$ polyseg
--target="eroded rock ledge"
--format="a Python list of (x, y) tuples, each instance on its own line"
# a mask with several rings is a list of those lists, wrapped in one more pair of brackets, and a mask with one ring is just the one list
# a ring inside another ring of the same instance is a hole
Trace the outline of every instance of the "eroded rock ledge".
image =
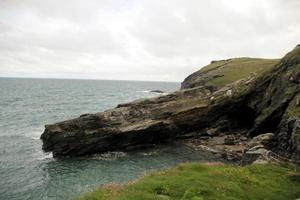
[[(94, 114), (86, 114), (75, 119), (69, 120), (46, 126), (45, 131), (41, 136), (44, 151), (52, 151), (55, 156), (77, 156), (130, 148), (138, 146), (185, 138), (216, 137), (222, 135), (228, 135), (237, 133), (248, 139), (264, 133), (273, 132), (274, 136), (267, 148), (289, 158), (300, 160), (300, 102), (299, 98), (300, 68), (300, 46), (298, 45), (295, 49), (279, 60), (254, 59), (250, 58), (232, 59), (224, 61), (217, 61), (188, 77), (182, 84), (182, 89), (176, 92), (154, 98), (134, 101), (130, 103), (120, 104), (116, 108)], [(246, 70), (241, 74), (236, 75), (236, 71)]]

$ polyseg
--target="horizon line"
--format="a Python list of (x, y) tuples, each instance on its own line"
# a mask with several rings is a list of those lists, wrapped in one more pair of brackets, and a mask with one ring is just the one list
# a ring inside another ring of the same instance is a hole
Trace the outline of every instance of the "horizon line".
[(143, 82), (159, 82), (176, 83), (180, 83), (183, 81), (167, 81), (145, 80), (139, 80), (121, 79), (105, 79), (87, 78), (70, 78), (48, 77), (27, 77), (9, 76), (1, 76), (0, 74), (0, 78), (4, 78), (13, 79), (13, 78), (20, 79), (45, 79), (62, 80), (85, 80), (102, 81), (122, 81)]

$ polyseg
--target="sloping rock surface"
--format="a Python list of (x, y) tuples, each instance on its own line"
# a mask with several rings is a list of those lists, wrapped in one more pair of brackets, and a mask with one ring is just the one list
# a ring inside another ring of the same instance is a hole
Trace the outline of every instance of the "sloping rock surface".
[[(210, 82), (214, 79), (209, 78), (203, 82), (196, 78), (193, 85), (190, 77), (182, 85), (183, 89), (170, 94), (149, 99), (139, 100), (129, 103), (119, 105), (113, 109), (94, 114), (86, 114), (74, 119), (46, 126), (45, 130), (41, 137), (44, 151), (52, 151), (55, 156), (77, 156), (108, 151), (130, 148), (137, 146), (157, 143), (177, 139), (210, 135), (211, 130), (214, 130), (214, 135), (237, 132), (253, 137), (264, 133), (271, 132), (276, 133), (269, 148), (285, 156), (295, 159), (300, 159), (300, 110), (299, 105), (300, 59), (300, 45), (280, 60), (268, 60), (266, 65), (265, 60), (255, 61), (258, 66), (254, 69), (261, 69), (254, 73), (248, 72), (237, 78), (232, 78), (232, 71), (223, 74), (223, 81), (219, 82)], [(208, 68), (204, 68), (201, 73), (207, 73)], [(209, 84), (214, 83), (213, 90)], [(226, 63), (231, 61), (220, 61)]]

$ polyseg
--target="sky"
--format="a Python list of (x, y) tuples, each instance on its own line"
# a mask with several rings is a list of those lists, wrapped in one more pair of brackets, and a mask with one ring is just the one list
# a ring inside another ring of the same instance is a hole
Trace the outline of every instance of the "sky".
[(300, 0), (166, 0), (0, 0), (0, 77), (29, 77), (129, 80), (173, 81), (180, 82), (188, 75), (215, 60), (225, 59), (235, 57), (252, 57), (279, 58), (300, 43)]

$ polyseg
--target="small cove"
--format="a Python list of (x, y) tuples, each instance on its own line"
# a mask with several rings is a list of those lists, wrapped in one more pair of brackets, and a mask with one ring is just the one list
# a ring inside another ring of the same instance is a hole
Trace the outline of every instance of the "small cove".
[(179, 83), (124, 81), (76, 80), (42, 79), (32, 79), (0, 78), (0, 89), (1, 93), (0, 102), (0, 199), (15, 200), (50, 200), (71, 199), (83, 192), (91, 191), (100, 185), (112, 182), (122, 183), (132, 180), (150, 171), (170, 167), (183, 162), (201, 161), (205, 162), (216, 160), (213, 156), (203, 152), (196, 151), (178, 142), (168, 145), (160, 145), (140, 151), (122, 152), (110, 152), (89, 157), (54, 159), (51, 154), (42, 152), (39, 137), (43, 130), (43, 125), (76, 117), (81, 114), (98, 112), (114, 107), (118, 104), (131, 101), (135, 99), (153, 97), (160, 94), (142, 91), (160, 90), (170, 92), (180, 88)]

